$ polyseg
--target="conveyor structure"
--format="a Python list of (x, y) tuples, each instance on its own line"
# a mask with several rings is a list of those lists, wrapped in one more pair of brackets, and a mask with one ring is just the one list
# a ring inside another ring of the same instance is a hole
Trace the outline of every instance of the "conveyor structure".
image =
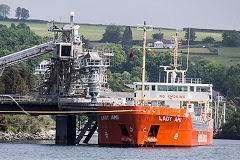
[(21, 62), (26, 61), (32, 58), (48, 53), (54, 50), (54, 44), (59, 41), (61, 40), (60, 39), (52, 41), (46, 43), (35, 46), (18, 52), (5, 56), (0, 58), (0, 77), (6, 68), (10, 66)]

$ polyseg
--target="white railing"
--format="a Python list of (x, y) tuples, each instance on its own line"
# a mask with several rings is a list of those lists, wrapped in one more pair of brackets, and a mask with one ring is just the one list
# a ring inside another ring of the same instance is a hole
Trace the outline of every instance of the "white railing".
[[(12, 102), (12, 99), (13, 97), (13, 99), (17, 102), (28, 102), (35, 101), (35, 98), (31, 96), (27, 96), (15, 95), (0, 95), (0, 101), (1, 103), (6, 102)], [(11, 98), (9, 97), (12, 97), (12, 98)]]
[[(201, 78), (185, 78), (184, 81), (184, 83), (197, 84), (201, 84)], [(176, 83), (182, 83), (182, 78), (177, 78), (175, 82)]]

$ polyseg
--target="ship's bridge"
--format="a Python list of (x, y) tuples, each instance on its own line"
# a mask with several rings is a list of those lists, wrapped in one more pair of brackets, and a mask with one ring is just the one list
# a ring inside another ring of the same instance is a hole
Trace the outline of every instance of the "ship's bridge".
[[(197, 83), (200, 81), (191, 80), (190, 83), (165, 83), (149, 82), (145, 82), (144, 85), (144, 101), (151, 102), (152, 104), (155, 102), (164, 102), (163, 105), (168, 105), (174, 107), (174, 108), (180, 105), (180, 102), (202, 102), (211, 102), (212, 100), (212, 84), (203, 84)], [(140, 99), (141, 97), (142, 86), (142, 82), (134, 82), (134, 94), (135, 100)]]

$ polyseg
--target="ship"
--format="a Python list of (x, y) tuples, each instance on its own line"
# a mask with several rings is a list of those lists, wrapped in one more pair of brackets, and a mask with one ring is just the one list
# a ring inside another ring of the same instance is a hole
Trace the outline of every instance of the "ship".
[(200, 78), (186, 78), (186, 74), (188, 67), (184, 69), (179, 62), (180, 53), (178, 53), (178, 48), (179, 42), (176, 34), (174, 42), (173, 54), (173, 61), (170, 66), (162, 66), (165, 72), (165, 82), (145, 82), (145, 69), (146, 32), (152, 30), (152, 26), (144, 24), (145, 25), (140, 25), (136, 28), (143, 31), (143, 57), (142, 78), (142, 82), (133, 82), (134, 90), (134, 98), (128, 101), (125, 105), (103, 106), (99, 107), (97, 119), (98, 119), (98, 143), (102, 146), (116, 146), (139, 147), (189, 147), (207, 145), (212, 145), (213, 133), (213, 124), (211, 103), (212, 101), (212, 84), (202, 84)]

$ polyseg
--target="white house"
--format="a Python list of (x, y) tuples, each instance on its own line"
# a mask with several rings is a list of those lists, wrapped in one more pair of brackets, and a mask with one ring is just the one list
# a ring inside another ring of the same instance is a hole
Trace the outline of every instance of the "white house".
[(164, 48), (164, 46), (163, 42), (159, 41), (155, 41), (157, 42), (154, 42), (154, 48)]
[(226, 98), (224, 96), (221, 92), (215, 91), (213, 90), (212, 92), (213, 96), (213, 100), (221, 102), (226, 102)]
[(163, 44), (163, 48), (170, 48), (170, 49), (174, 48), (175, 44), (174, 45), (174, 41), (170, 40), (163, 40), (165, 39), (162, 40)]
[(170, 40), (166, 40), (164, 39), (160, 40), (148, 39), (147, 42), (147, 47), (152, 47), (161, 49), (159, 48), (167, 48), (171, 49), (174, 48), (175, 44), (174, 45), (174, 41)]
[(48, 60), (43, 60), (35, 69), (35, 73), (33, 74), (44, 74), (47, 69), (47, 65), (49, 65), (50, 61)]

